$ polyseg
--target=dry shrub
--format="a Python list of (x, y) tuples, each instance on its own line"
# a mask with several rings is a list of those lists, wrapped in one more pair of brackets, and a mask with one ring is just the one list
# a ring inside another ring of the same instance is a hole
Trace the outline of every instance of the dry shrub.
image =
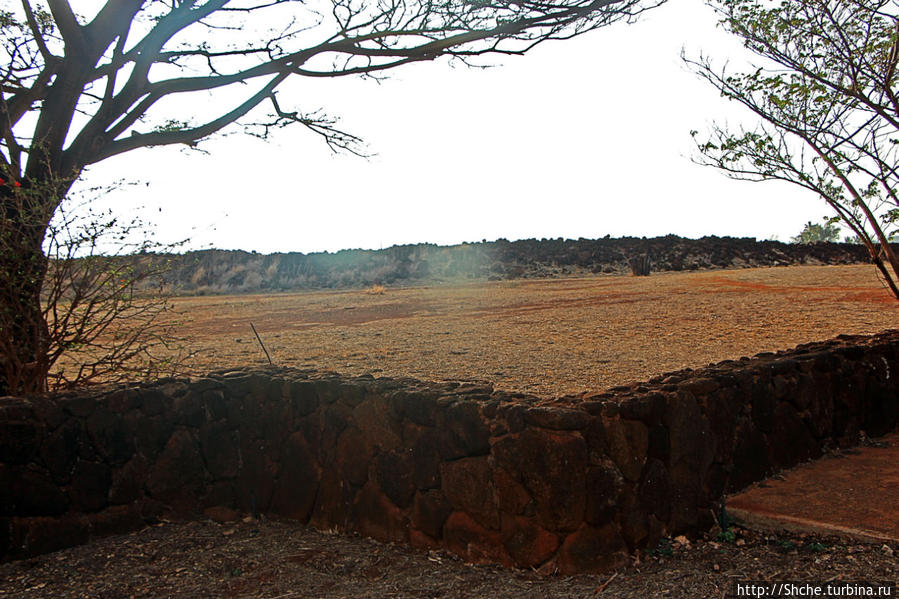
[[(0, 383), (9, 391), (38, 392), (90, 384), (149, 379), (183, 373), (190, 355), (178, 335), (179, 322), (161, 282), (170, 261), (158, 258), (158, 252), (170, 252), (177, 247), (151, 241), (148, 227), (140, 219), (123, 220), (110, 212), (93, 210), (91, 200), (98, 189), (85, 191), (87, 198), (68, 199), (59, 207), (44, 236), (40, 262), (34, 270), (40, 278), (40, 297), (25, 296), (15, 290), (15, 272), (0, 270)], [(39, 220), (29, 192), (22, 191), (16, 197), (19, 218)], [(0, 223), (0, 252), (15, 253), (16, 230), (5, 222)], [(21, 351), (22, 346), (35, 350), (33, 354)]]

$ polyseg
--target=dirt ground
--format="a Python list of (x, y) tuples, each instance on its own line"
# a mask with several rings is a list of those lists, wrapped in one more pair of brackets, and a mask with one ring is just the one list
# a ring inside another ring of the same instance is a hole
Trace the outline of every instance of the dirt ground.
[(767, 536), (740, 530), (727, 539), (669, 540), (655, 554), (643, 556), (621, 570), (600, 575), (541, 576), (533, 572), (465, 564), (456, 557), (438, 552), (425, 553), (345, 534), (316, 531), (291, 521), (248, 520), (225, 525), (209, 521), (167, 522), (127, 535), (111, 537), (86, 545), (31, 559), (0, 565), (0, 598), (104, 599), (153, 598), (382, 599), (464, 599), (627, 598), (716, 599), (736, 596), (736, 583), (883, 581), (895, 583), (899, 578), (898, 545), (858, 545), (836, 539), (789, 536)]
[(254, 323), (275, 364), (335, 371), (349, 375), (408, 376), (426, 380), (480, 380), (492, 382), (497, 388), (549, 396), (602, 390), (666, 372), (790, 347), (843, 334), (868, 334), (899, 326), (899, 305), (878, 280), (874, 267), (861, 265), (788, 267), (687, 273), (657, 273), (649, 277), (605, 276), (572, 279), (503, 281), (388, 289), (381, 295), (358, 290), (241, 296), (179, 297), (174, 306), (182, 315), (188, 347), (198, 351), (196, 367), (200, 370), (267, 362), (249, 324)]

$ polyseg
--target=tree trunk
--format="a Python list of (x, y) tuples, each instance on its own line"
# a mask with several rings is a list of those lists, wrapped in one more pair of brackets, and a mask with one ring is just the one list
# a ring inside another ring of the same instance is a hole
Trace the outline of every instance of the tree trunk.
[(5, 187), (0, 188), (0, 396), (45, 391), (47, 386), (47, 375), (49, 367), (47, 363), (48, 335), (41, 300), (41, 289), (48, 262), (42, 250), (43, 238), (58, 202), (53, 199), (36, 197), (30, 190)]
[(631, 258), (629, 262), (633, 276), (649, 276), (650, 274), (651, 262), (648, 254), (643, 254), (643, 255)]

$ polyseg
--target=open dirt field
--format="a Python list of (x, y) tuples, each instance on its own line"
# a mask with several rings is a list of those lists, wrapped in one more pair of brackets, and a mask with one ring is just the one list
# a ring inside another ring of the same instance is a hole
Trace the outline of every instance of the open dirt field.
[(899, 305), (879, 281), (873, 266), (850, 266), (810, 266), (682, 273), (658, 273), (648, 277), (597, 276), (589, 278), (487, 282), (388, 289), (380, 295), (359, 290), (302, 292), (290, 294), (177, 298), (174, 305), (186, 321), (181, 329), (190, 348), (198, 350), (198, 370), (267, 362), (249, 324), (253, 322), (277, 365), (331, 370), (351, 375), (408, 376), (426, 380), (484, 380), (499, 388), (548, 396), (601, 390), (674, 370), (781, 349), (842, 334), (868, 334), (899, 326)]

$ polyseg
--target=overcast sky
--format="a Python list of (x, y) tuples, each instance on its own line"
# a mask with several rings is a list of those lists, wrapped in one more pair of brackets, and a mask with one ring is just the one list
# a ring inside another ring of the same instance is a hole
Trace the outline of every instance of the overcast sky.
[[(712, 119), (734, 123), (744, 116), (682, 65), (681, 47), (694, 56), (702, 50), (736, 66), (746, 59), (739, 44), (716, 26), (715, 14), (699, 0), (677, 0), (645, 14), (637, 24), (620, 23), (576, 39), (544, 45), (523, 57), (496, 57), (497, 68), (476, 70), (439, 63), (419, 64), (393, 71), (387, 82), (342, 79), (301, 81), (278, 97), (306, 110), (321, 108), (341, 118), (341, 127), (366, 139), (372, 159), (332, 154), (317, 136), (299, 127), (280, 131), (268, 142), (234, 134), (205, 143), (206, 155), (167, 147), (139, 150), (91, 167), (85, 181), (94, 184), (121, 178), (149, 183), (106, 198), (118, 213), (134, 213), (142, 207), (163, 241), (191, 237), (191, 246), (276, 252), (375, 248), (422, 242), (444, 244), (497, 239), (680, 235), (690, 237), (710, 235), (789, 239), (809, 220), (819, 221), (828, 211), (820, 199), (785, 184), (734, 182), (713, 169), (692, 164), (691, 128), (704, 131)], [(205, 105), (191, 108), (204, 112), (217, 107)]]

